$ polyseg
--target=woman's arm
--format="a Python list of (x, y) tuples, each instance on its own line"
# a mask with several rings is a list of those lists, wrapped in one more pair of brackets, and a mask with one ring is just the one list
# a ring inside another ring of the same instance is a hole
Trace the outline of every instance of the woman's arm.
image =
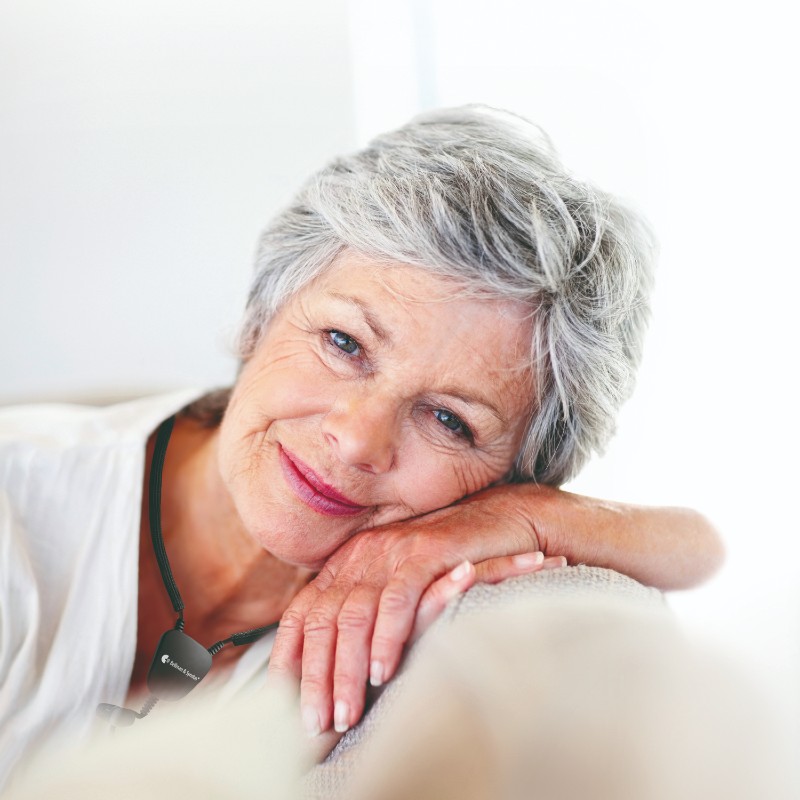
[[(271, 675), (299, 677), (304, 719), (309, 730), (327, 730), (335, 720), (339, 729), (355, 724), (363, 712), (365, 683), (381, 684), (393, 676), (420, 615), (429, 622), (454, 594), (463, 591), (479, 579), (497, 580), (537, 568), (520, 566), (514, 556), (543, 550), (548, 556), (566, 556), (569, 562), (609, 567), (660, 588), (683, 588), (704, 581), (720, 564), (723, 551), (716, 531), (701, 515), (686, 509), (639, 507), (592, 499), (533, 484), (495, 486), (468, 497), (454, 505), (429, 514), (356, 534), (330, 557), (317, 577), (297, 595), (283, 616), (270, 663)], [(473, 566), (455, 580), (447, 576), (466, 560)]]
[(539, 547), (548, 555), (564, 555), (570, 564), (583, 563), (619, 571), (645, 584), (665, 590), (691, 588), (709, 578), (720, 566), (724, 557), (724, 548), (717, 529), (702, 515), (688, 508), (639, 506), (586, 497), (550, 487), (531, 484), (520, 484), (489, 489), (504, 494), (524, 512), (533, 529)]

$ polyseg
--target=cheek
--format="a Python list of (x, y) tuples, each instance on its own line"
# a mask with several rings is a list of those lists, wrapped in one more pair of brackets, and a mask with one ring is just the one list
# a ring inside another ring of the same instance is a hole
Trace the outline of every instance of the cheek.
[(275, 420), (303, 418), (323, 413), (329, 404), (332, 393), (332, 382), (329, 372), (321, 367), (318, 357), (299, 346), (288, 352), (286, 346), (258, 364), (249, 363), (241, 374), (231, 399), (228, 413), (244, 434), (262, 432)]
[(349, 520), (320, 517), (299, 505), (282, 485), (281, 475), (274, 445), (268, 442), (266, 435), (253, 435), (239, 440), (225, 452), (221, 440), (219, 454), (221, 475), (243, 527), (253, 541), (282, 561), (311, 569), (318, 569), (329, 555), (355, 533), (356, 523)]
[(253, 508), (260, 508), (270, 494), (263, 485), (264, 476), (277, 471), (274, 461), (274, 440), (281, 425), (287, 422), (294, 427), (312, 425), (325, 411), (331, 393), (313, 357), (306, 356), (292, 361), (280, 358), (258, 364), (249, 363), (242, 372), (233, 393), (220, 430), (218, 461), (220, 473), (242, 516), (253, 517)]
[(422, 449), (407, 460), (409, 467), (397, 481), (398, 491), (407, 506), (414, 510), (415, 514), (426, 513), (451, 504), (463, 497), (484, 488), (504, 476), (512, 464), (508, 457), (491, 457), (473, 452), (463, 455), (443, 454), (427, 449)]
[(356, 528), (324, 519), (318, 520), (301, 511), (291, 508), (273, 507), (270, 503), (258, 508), (258, 513), (248, 527), (249, 534), (261, 547), (283, 562), (310, 569), (319, 569), (328, 557), (352, 536)]

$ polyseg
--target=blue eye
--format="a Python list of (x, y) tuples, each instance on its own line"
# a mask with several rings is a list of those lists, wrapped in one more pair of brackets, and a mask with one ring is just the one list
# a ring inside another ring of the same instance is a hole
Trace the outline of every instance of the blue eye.
[(438, 409), (434, 411), (434, 415), (446, 428), (455, 433), (464, 436), (469, 439), (473, 438), (469, 428), (453, 413), (445, 409)]
[(345, 333), (335, 330), (330, 330), (328, 334), (332, 343), (340, 350), (350, 355), (356, 355), (360, 349), (358, 342), (350, 336)]

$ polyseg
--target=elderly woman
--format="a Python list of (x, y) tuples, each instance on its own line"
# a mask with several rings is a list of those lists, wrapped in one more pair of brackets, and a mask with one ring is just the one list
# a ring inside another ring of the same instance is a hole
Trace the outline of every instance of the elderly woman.
[[(42, 407), (6, 410), (0, 417), (1, 481), (0, 747), (3, 773), (25, 752), (60, 730), (85, 730), (98, 703), (142, 702), (147, 674), (176, 657), (157, 648), (163, 632), (176, 629), (214, 651), (215, 674), (231, 693), (261, 675), (271, 652), (270, 673), (300, 676), (303, 720), (310, 734), (348, 729), (363, 713), (365, 684), (388, 681), (398, 666), (403, 648), (453, 596), (479, 580), (497, 580), (569, 561), (608, 566), (662, 588), (692, 585), (713, 570), (721, 554), (715, 532), (700, 516), (686, 510), (636, 508), (578, 497), (558, 490), (611, 435), (617, 411), (631, 390), (648, 309), (651, 247), (639, 221), (609, 197), (567, 174), (538, 129), (515, 116), (476, 106), (427, 114), (318, 172), (263, 233), (240, 339), (241, 368), (233, 390), (202, 396), (187, 392), (101, 409)], [(232, 634), (281, 620), (277, 639), (243, 635), (217, 654)]]

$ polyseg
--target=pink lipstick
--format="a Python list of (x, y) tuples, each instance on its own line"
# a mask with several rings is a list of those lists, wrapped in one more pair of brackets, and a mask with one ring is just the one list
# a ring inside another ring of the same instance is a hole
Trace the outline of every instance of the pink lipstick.
[(369, 507), (356, 504), (325, 482), (309, 467), (283, 448), (279, 446), (281, 468), (285, 478), (290, 487), (301, 500), (314, 510), (322, 514), (333, 516), (352, 516), (360, 513)]

